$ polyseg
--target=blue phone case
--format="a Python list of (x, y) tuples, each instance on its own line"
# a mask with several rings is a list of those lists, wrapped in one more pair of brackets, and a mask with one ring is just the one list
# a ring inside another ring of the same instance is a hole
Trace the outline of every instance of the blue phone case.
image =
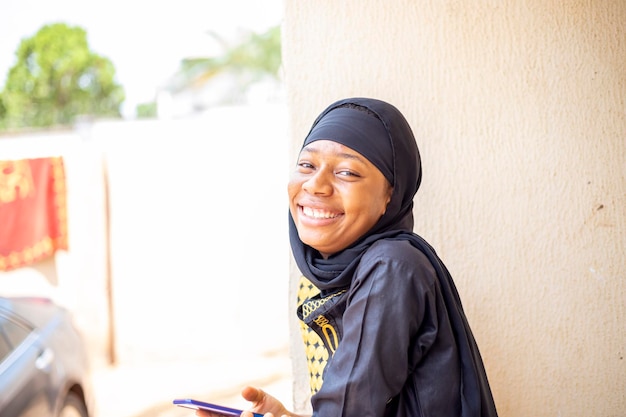
[[(192, 399), (174, 399), (173, 402), (175, 405), (188, 408), (195, 409), (201, 408), (209, 411), (227, 416), (240, 416), (243, 410), (236, 409), (214, 404), (204, 402)], [(263, 417), (263, 414), (253, 413), (254, 417)]]

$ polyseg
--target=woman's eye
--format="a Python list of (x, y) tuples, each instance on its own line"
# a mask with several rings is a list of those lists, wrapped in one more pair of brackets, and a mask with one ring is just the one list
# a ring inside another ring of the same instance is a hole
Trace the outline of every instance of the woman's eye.
[(337, 172), (337, 175), (347, 177), (359, 177), (361, 176), (352, 171), (346, 170), (342, 170)]

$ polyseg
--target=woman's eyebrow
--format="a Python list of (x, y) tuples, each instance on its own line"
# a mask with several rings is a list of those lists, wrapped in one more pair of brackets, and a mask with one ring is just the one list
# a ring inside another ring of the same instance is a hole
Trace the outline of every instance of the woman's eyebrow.
[[(364, 158), (356, 154), (343, 152), (339, 152), (334, 154), (335, 156), (358, 161), (362, 163), (366, 163)], [(307, 153), (319, 154), (321, 152), (315, 147), (310, 145), (302, 149), (302, 153), (308, 152)]]

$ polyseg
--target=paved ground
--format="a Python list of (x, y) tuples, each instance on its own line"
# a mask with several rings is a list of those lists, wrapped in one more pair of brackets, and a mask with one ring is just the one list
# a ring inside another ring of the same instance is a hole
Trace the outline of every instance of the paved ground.
[(286, 406), (291, 407), (292, 394), (291, 364), (286, 350), (255, 356), (249, 355), (245, 358), (223, 357), (198, 361), (154, 362), (131, 366), (127, 365), (115, 367), (99, 367), (94, 370), (94, 384), (96, 395), (98, 417), (194, 417), (194, 411), (172, 405), (173, 398), (194, 398), (235, 408), (247, 408), (248, 403), (239, 396), (240, 389), (246, 385), (259, 386), (282, 400)]

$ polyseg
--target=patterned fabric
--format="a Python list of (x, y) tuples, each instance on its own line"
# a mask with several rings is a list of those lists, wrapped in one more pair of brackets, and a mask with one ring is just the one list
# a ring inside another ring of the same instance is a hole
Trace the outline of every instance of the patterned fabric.
[[(304, 344), (310, 378), (309, 382), (312, 395), (317, 393), (321, 387), (323, 382), (323, 372), (329, 358), (329, 352), (322, 341), (318, 334), (301, 320), (300, 325), (301, 334)], [(300, 309), (301, 306), (306, 317), (314, 310), (308, 301), (320, 293), (319, 289), (303, 276), (301, 276), (297, 296), (297, 304)], [(323, 300), (317, 300), (319, 305), (319, 301), (325, 301)]]
[(68, 250), (66, 190), (64, 164), (61, 157), (43, 158), (0, 161), (0, 271), (6, 271), (29, 265), (51, 256), (58, 250)]

